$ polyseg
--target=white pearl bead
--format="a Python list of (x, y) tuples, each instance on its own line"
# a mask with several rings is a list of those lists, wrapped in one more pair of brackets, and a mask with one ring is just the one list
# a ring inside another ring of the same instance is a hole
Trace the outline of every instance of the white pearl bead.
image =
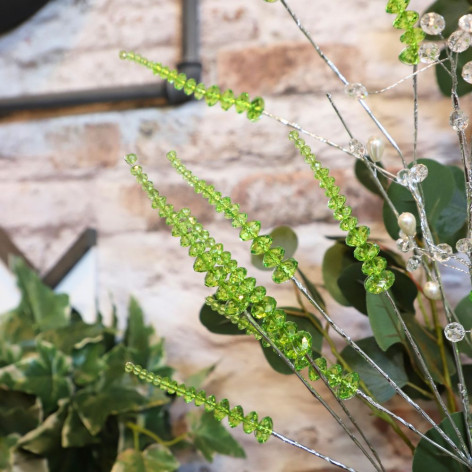
[(428, 298), (432, 300), (437, 300), (441, 299), (441, 295), (440, 288), (438, 283), (433, 281), (429, 281), (424, 284), (423, 289), (424, 295)]
[(400, 228), (407, 236), (414, 236), (416, 233), (416, 219), (415, 217), (412, 213), (406, 212), (400, 214), (397, 221)]
[(384, 142), (381, 138), (375, 137), (370, 137), (367, 143), (367, 147), (368, 153), (370, 157), (373, 162), (379, 162), (382, 158), (385, 146)]

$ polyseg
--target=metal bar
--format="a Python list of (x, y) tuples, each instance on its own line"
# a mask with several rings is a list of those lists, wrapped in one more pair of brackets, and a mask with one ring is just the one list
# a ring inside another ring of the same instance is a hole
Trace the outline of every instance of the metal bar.
[(87, 228), (59, 260), (42, 278), (42, 280), (45, 284), (54, 289), (74, 267), (89, 249), (95, 246), (97, 242), (97, 232), (95, 229)]

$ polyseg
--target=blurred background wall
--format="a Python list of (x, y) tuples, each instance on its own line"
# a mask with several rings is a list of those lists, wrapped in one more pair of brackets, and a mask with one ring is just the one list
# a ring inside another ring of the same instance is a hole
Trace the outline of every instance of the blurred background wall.
[[(188, 206), (244, 265), (249, 268), (248, 245), (240, 242), (230, 224), (215, 214), (173, 171), (164, 155), (173, 148), (190, 169), (241, 204), (242, 208), (266, 230), (280, 224), (292, 225), (300, 236), (297, 257), (303, 270), (321, 284), (320, 266), (323, 254), (331, 242), (323, 237), (340, 233), (309, 170), (287, 140), (288, 128), (266, 117), (252, 124), (245, 117), (197, 102), (174, 106), (92, 106), (43, 112), (1, 113), (1, 100), (13, 97), (154, 83), (152, 73), (118, 58), (119, 49), (132, 50), (173, 67), (181, 60), (181, 3), (175, 0), (51, 0), (27, 22), (0, 37), (0, 225), (41, 272), (46, 272), (87, 226), (98, 230), (98, 245), (65, 286), (77, 307), (92, 317), (96, 301), (107, 319), (115, 302), (121, 319), (125, 317), (128, 297), (135, 294), (158, 333), (166, 338), (169, 362), (186, 374), (218, 361), (218, 366), (208, 383), (207, 390), (273, 417), (276, 429), (325, 453), (361, 467), (364, 462), (326, 415), (293, 379), (272, 372), (261, 355), (259, 346), (249, 338), (211, 335), (198, 322), (198, 311), (210, 290), (203, 286), (203, 275), (192, 272), (192, 261), (166, 228), (132, 178), (122, 156), (135, 151), (155, 185), (178, 207)], [(345, 146), (349, 139), (324, 94), (330, 92), (356, 138), (365, 142), (377, 130), (358, 104), (344, 95), (343, 87), (312, 50), (280, 4), (269, 4), (259, 0), (200, 0), (201, 51), (204, 83), (265, 97), (267, 110)], [(363, 82), (371, 92), (389, 85), (411, 72), (396, 59), (402, 48), (382, 0), (293, 0), (292, 6), (332, 60), (351, 82)], [(451, 162), (455, 153), (455, 138), (448, 125), (449, 102), (438, 93), (432, 69), (419, 76), (421, 101), (419, 155)], [(324, 463), (272, 441), (260, 447), (251, 438), (235, 431), (249, 455), (246, 462), (222, 458), (199, 470), (299, 472), (329, 470)], [(350, 158), (317, 142), (308, 140), (320, 159), (332, 169), (359, 220), (372, 226), (373, 236), (389, 239), (381, 230), (381, 201), (361, 188), (353, 176)], [(411, 87), (407, 82), (384, 94), (368, 97), (370, 104), (410, 159), (412, 155), (412, 118)], [(388, 470), (401, 472), (408, 453), (394, 438), (381, 438), (382, 426), (373, 421), (371, 435), (387, 457)], [(330, 311), (355, 337), (368, 333), (366, 318), (329, 302)], [(4, 306), (15, 302), (14, 288), (4, 273), (0, 296)], [(292, 287), (269, 287), (281, 304), (294, 303)], [(387, 147), (386, 161), (392, 171), (400, 167), (393, 151)], [(427, 0), (414, 0), (409, 7), (419, 11), (430, 5)], [(252, 273), (270, 285), (266, 273)]]

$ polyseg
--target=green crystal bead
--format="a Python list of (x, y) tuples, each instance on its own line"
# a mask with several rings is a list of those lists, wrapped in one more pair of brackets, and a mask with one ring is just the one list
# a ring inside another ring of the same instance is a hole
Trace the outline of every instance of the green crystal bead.
[(352, 210), (349, 206), (345, 206), (336, 210), (333, 214), (334, 218), (337, 220), (342, 220), (347, 218), (351, 215), (352, 211)]
[(230, 197), (222, 197), (215, 206), (215, 210), (220, 213), (223, 212), (230, 207), (232, 203)]
[(130, 172), (133, 176), (136, 176), (141, 175), (142, 171), (142, 167), (138, 165), (133, 165), (135, 166), (131, 167)]
[(380, 250), (378, 245), (374, 243), (365, 243), (365, 244), (356, 248), (354, 252), (354, 257), (359, 261), (364, 261), (372, 259), (377, 256)]
[(187, 80), (187, 78), (186, 74), (182, 73), (179, 73), (175, 79), (174, 82), (174, 88), (178, 90), (182, 90)]
[(210, 395), (206, 398), (204, 406), (206, 412), (212, 412), (214, 409), (216, 405), (216, 399), (214, 395)]
[(239, 235), (240, 239), (244, 241), (251, 240), (257, 237), (261, 227), (261, 223), (258, 221), (250, 221), (243, 225)]
[(215, 85), (213, 85), (207, 89), (205, 96), (205, 100), (208, 106), (214, 106), (220, 99), (221, 93), (219, 87)]
[(295, 370), (300, 371), (307, 367), (309, 365), (309, 361), (305, 358), (307, 357), (298, 357), (298, 358), (293, 361), (293, 362), (295, 369)]
[[(325, 191), (325, 195), (330, 198), (335, 197), (339, 195), (340, 188), (338, 186), (334, 185), (335, 186), (331, 187)], [(338, 208), (340, 208), (339, 206)]]
[(251, 313), (256, 319), (262, 319), (269, 315), (273, 313), (276, 308), (276, 301), (273, 297), (265, 296), (262, 300), (257, 303), (252, 304)]
[(265, 104), (264, 105), (264, 100), (260, 97), (255, 97), (257, 98), (253, 99), (247, 111), (247, 116), (250, 121), (257, 121), (263, 113)]
[(228, 417), (228, 422), (231, 428), (233, 428), (237, 426), (243, 421), (244, 417), (244, 413), (242, 407), (239, 405), (237, 405), (229, 412)]
[(252, 411), (248, 415), (244, 417), (243, 422), (243, 430), (246, 434), (250, 434), (251, 433), (257, 428), (258, 424), (258, 416), (256, 412)]
[(317, 366), (322, 374), (326, 376), (328, 370), (327, 366), (327, 362), (326, 358), (322, 357), (320, 357), (316, 359), (315, 358), (314, 362)]
[(206, 248), (206, 247), (205, 243), (201, 242), (195, 242), (190, 246), (189, 251), (189, 255), (193, 257), (196, 257), (203, 254), (205, 252)]
[(238, 213), (237, 215), (232, 218), (232, 226), (236, 228), (241, 227), (246, 223), (248, 216), (246, 213)]
[(245, 112), (249, 109), (250, 105), (250, 99), (248, 93), (244, 92), (239, 95), (239, 96), (235, 101), (235, 108), (238, 114)]
[(338, 364), (333, 364), (328, 370), (326, 374), (326, 378), (328, 382), (328, 385), (332, 388), (334, 388), (340, 385), (342, 377), (342, 371), (343, 373), (342, 367)]
[(265, 287), (261, 286), (257, 286), (259, 287), (255, 287), (254, 291), (251, 293), (250, 298), (250, 302), (253, 303), (257, 303), (261, 301), (265, 296), (266, 295), (266, 291)]
[(239, 268), (238, 268), (230, 274), (229, 282), (232, 284), (236, 284), (239, 286), (243, 281), (246, 278), (247, 272), (246, 268), (241, 267)]
[(239, 286), (241, 293), (246, 294), (250, 294), (254, 291), (256, 283), (256, 279), (252, 277), (248, 277)]
[[(261, 421), (256, 429), (255, 434), (256, 439), (260, 444), (265, 443), (269, 439), (272, 434), (273, 430), (273, 420), (269, 417), (264, 417)], [(265, 0), (273, 2), (275, 0)]]
[(184, 384), (180, 384), (176, 389), (175, 392), (176, 396), (177, 396), (181, 397), (185, 395), (186, 391), (186, 386)]
[(230, 407), (229, 403), (227, 399), (222, 399), (215, 407), (213, 412), (214, 416), (217, 421), (221, 421), (223, 419), (228, 415), (230, 411)]
[(290, 337), (290, 341), (284, 350), (286, 356), (291, 359), (296, 359), (304, 356), (311, 353), (312, 341), (311, 335), (305, 331), (298, 331), (295, 335)]
[(204, 390), (200, 390), (195, 396), (194, 402), (196, 406), (200, 406), (204, 404), (206, 400), (206, 393)]
[(379, 294), (386, 291), (392, 286), (395, 280), (395, 276), (393, 272), (385, 270), (378, 275), (372, 275), (367, 278), (365, 282), (365, 287), (368, 292), (375, 294)]
[(125, 162), (131, 166), (135, 164), (137, 162), (137, 158), (136, 154), (129, 154), (125, 156)]
[(337, 210), (343, 207), (346, 201), (346, 197), (342, 195), (336, 195), (331, 198), (328, 202), (328, 207), (332, 210)]
[(263, 265), (268, 268), (271, 268), (276, 266), (280, 264), (283, 259), (285, 252), (285, 250), (281, 247), (276, 247), (269, 250), (264, 254), (263, 261)]
[(402, 13), (408, 7), (410, 0), (389, 0), (386, 7), (386, 12), (391, 14)]
[(176, 79), (178, 75), (178, 72), (175, 70), (169, 70), (166, 80), (171, 84), (173, 84)]
[(386, 269), (387, 265), (387, 260), (382, 257), (377, 256), (370, 260), (365, 261), (362, 265), (362, 272), (366, 275), (378, 275), (382, 273)]
[(195, 79), (191, 78), (189, 78), (185, 83), (183, 89), (183, 90), (186, 95), (190, 95), (194, 93), (197, 85)]
[(314, 367), (312, 366), (310, 366), (308, 372), (309, 379), (313, 381), (317, 381), (320, 377), (318, 373)]
[(344, 231), (350, 231), (355, 229), (358, 223), (358, 221), (356, 217), (349, 216), (349, 217), (344, 218), (340, 223), (340, 228)]
[(418, 48), (417, 46), (410, 46), (404, 49), (403, 49), (399, 56), (399, 60), (403, 63), (409, 65), (414, 65), (419, 63), (419, 59)]
[(291, 131), (290, 131), (288, 136), (290, 141), (292, 141), (294, 142), (299, 139), (299, 133), (297, 131), (293, 130)]
[(272, 275), (272, 280), (278, 284), (283, 283), (291, 279), (294, 275), (296, 271), (298, 266), (298, 262), (293, 258), (289, 258), (277, 266)]
[(264, 0), (268, 3), (274, 3), (279, 0)]
[(201, 255), (197, 257), (194, 263), (193, 267), (194, 271), (199, 272), (206, 272), (213, 268), (214, 264), (213, 263), (213, 259), (212, 255), (208, 252), (206, 252)]
[(397, 29), (409, 29), (418, 21), (419, 15), (416, 11), (408, 10), (409, 11), (404, 11), (398, 14), (397, 18), (393, 21), (393, 27)]
[(195, 99), (200, 100), (206, 95), (207, 91), (205, 86), (203, 83), (199, 83), (195, 88), (194, 95)]
[(417, 45), (423, 41), (425, 39), (426, 35), (422, 29), (417, 27), (408, 30), (400, 36), (400, 41), (405, 43), (409, 45)]
[(266, 253), (270, 248), (272, 244), (272, 238), (268, 235), (262, 235), (264, 236), (259, 236), (255, 238), (251, 246), (251, 253), (255, 255), (260, 255)]
[(348, 235), (346, 237), (346, 244), (349, 246), (355, 247), (364, 245), (366, 243), (369, 236), (370, 232), (369, 228), (365, 226), (360, 226), (349, 231)]
[[(174, 394), (179, 387), (178, 382), (174, 380), (171, 380), (167, 382), (166, 389), (169, 394)], [(164, 378), (162, 382), (164, 383)]]
[(234, 94), (232, 90), (228, 89), (221, 95), (220, 100), (220, 104), (222, 109), (226, 111), (232, 107), (235, 103), (235, 99)]
[(341, 380), (341, 383), (338, 390), (337, 395), (339, 399), (343, 400), (347, 400), (353, 398), (356, 394), (359, 387), (360, 379), (358, 373), (354, 372), (350, 372), (345, 374)]
[(205, 286), (210, 287), (214, 287), (218, 286), (219, 282), (219, 281), (218, 277), (217, 279), (213, 271), (206, 273), (204, 284), (205, 282)]

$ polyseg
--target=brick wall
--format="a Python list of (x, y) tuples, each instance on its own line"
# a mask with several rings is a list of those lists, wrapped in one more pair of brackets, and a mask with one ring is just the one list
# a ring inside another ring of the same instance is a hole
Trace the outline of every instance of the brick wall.
[[(198, 309), (208, 292), (203, 286), (203, 277), (192, 272), (190, 259), (155, 214), (129, 174), (121, 156), (135, 151), (162, 193), (167, 194), (177, 206), (189, 206), (247, 267), (249, 248), (237, 243), (237, 233), (193, 194), (168, 165), (164, 153), (173, 148), (194, 172), (233, 198), (266, 229), (281, 223), (294, 225), (300, 237), (298, 256), (302, 267), (319, 283), (322, 254), (329, 244), (324, 235), (340, 234), (330, 217), (322, 192), (317, 188), (308, 169), (287, 140), (288, 129), (265, 117), (255, 124), (234, 113), (192, 102), (178, 107), (144, 108), (132, 110), (81, 110), (81, 114), (20, 114), (0, 119), (0, 191), (1, 224), (41, 270), (49, 268), (82, 229), (91, 225), (99, 230), (99, 294), (101, 307), (110, 308), (110, 292), (123, 317), (129, 294), (136, 295), (159, 333), (166, 337), (170, 362), (186, 374), (214, 362), (219, 363), (207, 390), (273, 417), (278, 430), (333, 456), (343, 450), (343, 459), (366, 471), (361, 458), (325, 414), (292, 378), (283, 377), (269, 370), (252, 340), (209, 335), (198, 323)], [(147, 83), (155, 80), (147, 71), (118, 59), (119, 49), (133, 50), (173, 66), (178, 62), (180, 51), (180, 6), (175, 0), (53, 0), (30, 21), (0, 39), (0, 97)], [(349, 141), (324, 94), (330, 91), (354, 135), (363, 142), (377, 130), (359, 106), (343, 94), (343, 87), (308, 45), (280, 4), (267, 4), (261, 0), (201, 0), (201, 53), (204, 81), (266, 98), (266, 110), (291, 120), (344, 146)], [(398, 32), (389, 27), (393, 18), (384, 13), (384, 1), (353, 0), (293, 0), (293, 6), (326, 52), (350, 81), (364, 83), (370, 91), (384, 88), (411, 71), (395, 59), (401, 49)], [(438, 94), (431, 69), (420, 76), (421, 97), (419, 155), (451, 161), (456, 154), (454, 137), (448, 125), (449, 103)], [(249, 454), (245, 463), (220, 457), (207, 471), (289, 471), (328, 470), (323, 463), (273, 441), (261, 447), (240, 433), (236, 433)], [(372, 225), (374, 234), (384, 237), (379, 222), (381, 214), (379, 200), (360, 189), (352, 174), (352, 163), (345, 155), (314, 141), (309, 141), (321, 160), (332, 169), (360, 220)], [(411, 88), (404, 84), (387, 93), (369, 97), (370, 104), (410, 159), (412, 152), (412, 119)], [(406, 452), (394, 440), (382, 441), (373, 425), (369, 427), (387, 459), (388, 470), (409, 470), (402, 465)], [(330, 303), (332, 311), (355, 336), (367, 332), (366, 320)], [(290, 286), (269, 289), (284, 304), (293, 300)], [(388, 148), (386, 161), (393, 171), (400, 166), (394, 152)], [(411, 8), (421, 10), (430, 3), (425, 0), (411, 2)], [(266, 273), (257, 277), (267, 281)]]

